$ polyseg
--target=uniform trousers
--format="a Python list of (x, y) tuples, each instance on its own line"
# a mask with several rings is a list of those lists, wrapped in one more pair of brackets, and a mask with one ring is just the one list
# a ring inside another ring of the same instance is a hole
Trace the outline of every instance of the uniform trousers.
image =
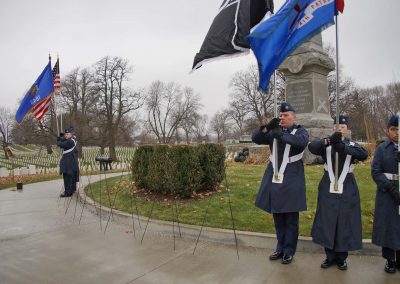
[(325, 246), (325, 250), (326, 256), (329, 262), (335, 261), (342, 262), (346, 260), (348, 256), (348, 252), (337, 252), (332, 249), (326, 248)]
[(390, 248), (384, 247), (382, 247), (382, 254), (383, 258), (387, 259), (388, 260), (392, 261), (396, 260), (397, 263), (400, 263), (400, 250), (395, 250)]
[(70, 195), (71, 195), (76, 191), (77, 173), (78, 172), (73, 172), (73, 174), (71, 175), (64, 173), (63, 172), (63, 176), (64, 184), (65, 194)]
[(276, 252), (281, 252), (285, 255), (292, 256), (294, 255), (296, 251), (298, 238), (299, 228), (299, 212), (292, 212), (288, 213), (273, 213), (273, 215), (278, 244), (277, 242)]

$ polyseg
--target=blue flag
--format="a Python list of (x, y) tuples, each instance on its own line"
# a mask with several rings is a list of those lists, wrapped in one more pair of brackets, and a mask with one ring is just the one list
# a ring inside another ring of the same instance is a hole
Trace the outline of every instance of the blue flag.
[(35, 82), (24, 96), (18, 109), (15, 117), (18, 123), (21, 123), (26, 115), (32, 108), (54, 92), (54, 87), (51, 66), (50, 62), (49, 62)]
[(301, 44), (308, 39), (334, 23), (335, 7), (335, 0), (287, 0), (278, 12), (270, 18), (258, 26), (247, 38), (252, 49), (258, 61), (259, 73), (259, 86), (262, 90), (267, 91), (271, 75), (291, 52)]

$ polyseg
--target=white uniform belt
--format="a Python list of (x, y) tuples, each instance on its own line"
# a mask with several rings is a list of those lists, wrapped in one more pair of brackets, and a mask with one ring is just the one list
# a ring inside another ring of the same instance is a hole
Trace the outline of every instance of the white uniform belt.
[[(350, 165), (348, 173), (352, 173), (354, 170), (354, 165)], [(324, 167), (325, 171), (328, 171), (328, 167), (326, 163), (325, 162)]]
[(70, 149), (66, 150), (63, 151), (63, 155), (66, 154), (67, 154), (71, 152), (75, 149), (77, 143), (74, 139), (70, 139), (74, 142), (74, 146)]
[(388, 173), (384, 173), (384, 175), (385, 175), (387, 179), (392, 180), (399, 180), (399, 175), (395, 174)]
[[(296, 155), (292, 156), (288, 158), (288, 163), (291, 163), (296, 162), (302, 159), (303, 155), (304, 155), (304, 151)], [(269, 158), (269, 159), (272, 163), (273, 159), (272, 154)]]

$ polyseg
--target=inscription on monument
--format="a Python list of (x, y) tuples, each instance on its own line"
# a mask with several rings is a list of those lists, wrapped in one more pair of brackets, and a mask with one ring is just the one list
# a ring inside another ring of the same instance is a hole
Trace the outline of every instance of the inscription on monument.
[(292, 83), (288, 84), (286, 92), (287, 94), (287, 101), (292, 104), (297, 113), (309, 113), (313, 111), (313, 103), (312, 82), (310, 81), (306, 82), (300, 82)]

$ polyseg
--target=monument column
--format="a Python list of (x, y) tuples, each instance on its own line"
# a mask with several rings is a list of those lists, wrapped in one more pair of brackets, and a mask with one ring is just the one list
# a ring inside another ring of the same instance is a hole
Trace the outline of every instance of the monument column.
[[(286, 90), (286, 101), (292, 104), (296, 111), (297, 123), (301, 125), (307, 129), (310, 137), (310, 141), (328, 136), (332, 133), (332, 119), (330, 113), (328, 90), (327, 76), (331, 71), (335, 69), (335, 63), (322, 48), (322, 38), (320, 33), (300, 46), (289, 56), (285, 60), (278, 69), (285, 75), (287, 85)], [(304, 157), (304, 163), (314, 163), (318, 159), (307, 150)]]

